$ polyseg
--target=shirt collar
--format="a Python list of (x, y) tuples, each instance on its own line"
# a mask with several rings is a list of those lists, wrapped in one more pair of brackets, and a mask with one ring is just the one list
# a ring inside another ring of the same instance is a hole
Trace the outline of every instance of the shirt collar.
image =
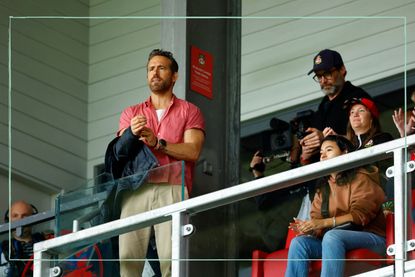
[[(151, 96), (149, 96), (144, 102), (147, 108), (152, 107), (153, 107), (152, 103), (151, 102)], [(169, 107), (170, 106), (172, 106), (176, 99), (176, 97), (174, 93), (173, 92), (172, 97), (170, 103)]]

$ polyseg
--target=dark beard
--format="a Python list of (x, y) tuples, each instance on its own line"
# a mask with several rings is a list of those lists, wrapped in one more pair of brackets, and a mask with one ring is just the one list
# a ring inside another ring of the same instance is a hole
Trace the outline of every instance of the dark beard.
[(171, 80), (161, 80), (161, 81), (154, 83), (151, 82), (149, 85), (149, 87), (151, 91), (156, 93), (159, 92), (163, 92), (167, 91), (171, 88), (172, 84)]

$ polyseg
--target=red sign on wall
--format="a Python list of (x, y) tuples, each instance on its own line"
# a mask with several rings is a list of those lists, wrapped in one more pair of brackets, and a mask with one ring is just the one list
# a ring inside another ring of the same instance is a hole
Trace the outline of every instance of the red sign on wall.
[(209, 98), (209, 99), (213, 99), (212, 85), (213, 81), (213, 58), (211, 54), (196, 47), (192, 45), (191, 50), (191, 57), (190, 80), (190, 89)]

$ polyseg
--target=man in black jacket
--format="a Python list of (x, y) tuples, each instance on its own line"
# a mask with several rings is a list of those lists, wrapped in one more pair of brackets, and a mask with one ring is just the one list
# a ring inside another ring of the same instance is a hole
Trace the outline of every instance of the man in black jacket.
[[(311, 122), (311, 127), (306, 129), (306, 134), (299, 142), (301, 149), (300, 163), (303, 165), (319, 160), (319, 151), (323, 135), (322, 131), (328, 126), (340, 135), (346, 135), (346, 130), (349, 117), (347, 109), (344, 109), (345, 101), (355, 98), (363, 98), (372, 99), (370, 95), (361, 88), (356, 86), (345, 80), (347, 71), (340, 54), (336, 51), (328, 49), (324, 49), (317, 54), (313, 60), (313, 67), (308, 73), (308, 75), (314, 73), (313, 79), (320, 85), (321, 90), (325, 95), (321, 101), (317, 110), (313, 115)], [(253, 176), (258, 177), (263, 175), (261, 170), (256, 170), (255, 164), (263, 160), (254, 156), (251, 165), (253, 168)]]
[(345, 80), (347, 71), (340, 54), (334, 50), (326, 49), (319, 52), (313, 59), (313, 67), (308, 73), (308, 75), (314, 73), (313, 79), (320, 85), (321, 91), (325, 94), (314, 116), (312, 126), (305, 131), (309, 134), (299, 141), (302, 148), (300, 160), (301, 164), (307, 164), (311, 162), (317, 161), (319, 149), (323, 138), (322, 132), (324, 128), (329, 127), (334, 130), (337, 134), (345, 135), (348, 119), (348, 111), (343, 108), (345, 101), (354, 98), (364, 98), (373, 99), (362, 88), (354, 86), (350, 82)]

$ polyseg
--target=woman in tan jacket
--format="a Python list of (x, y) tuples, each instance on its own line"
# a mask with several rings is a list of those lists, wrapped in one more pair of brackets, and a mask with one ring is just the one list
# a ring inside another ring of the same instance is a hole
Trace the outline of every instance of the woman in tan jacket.
[[(346, 251), (358, 248), (367, 248), (380, 253), (385, 253), (385, 219), (381, 207), (385, 199), (385, 195), (379, 184), (379, 176), (377, 168), (373, 166), (369, 166), (338, 172), (334, 172), (322, 179), (314, 197), (311, 210), (311, 220), (302, 221), (297, 220), (289, 226), (299, 234), (291, 243), (288, 256), (288, 262), (286, 276), (308, 276), (308, 264), (311, 259), (323, 259), (321, 276), (343, 276), (344, 268), (344, 260)], [(330, 135), (324, 138), (320, 150), (320, 160), (330, 159), (355, 150), (353, 144), (344, 137), (335, 135)], [(335, 229), (338, 227), (347, 223), (350, 229)]]

